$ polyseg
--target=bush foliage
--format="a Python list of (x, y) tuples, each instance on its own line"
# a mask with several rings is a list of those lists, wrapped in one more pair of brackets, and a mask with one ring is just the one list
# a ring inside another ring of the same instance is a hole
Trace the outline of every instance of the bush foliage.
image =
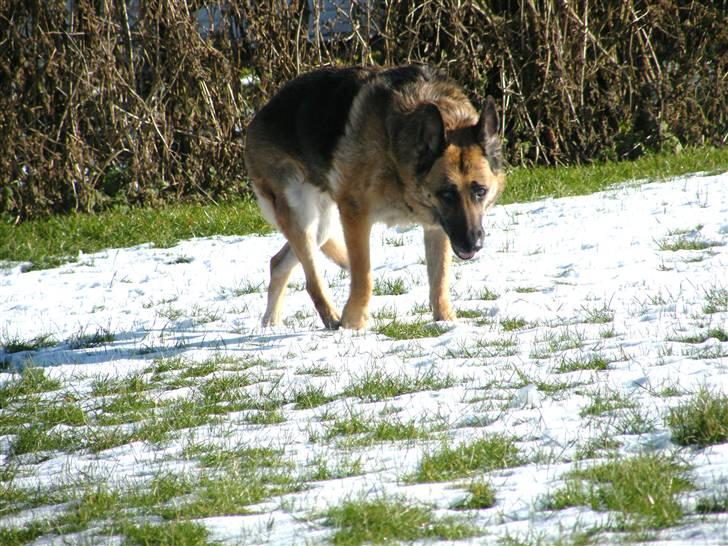
[[(685, 144), (725, 144), (728, 121), (725, 74), (728, 67), (728, 2), (662, 0), (613, 2), (431, 0), (427, 3), (363, 0), (350, 2), (229, 0), (224, 2), (74, 0), (70, 1), (0, 0), (0, 213), (12, 221), (58, 212), (99, 210), (112, 204), (153, 204), (185, 198), (217, 199), (246, 191), (243, 151), (246, 126), (254, 112), (282, 83), (297, 74), (324, 65), (392, 65), (420, 61), (440, 66), (466, 87), (476, 102), (491, 93), (501, 105), (506, 154), (512, 164), (552, 164), (635, 157), (647, 150), (676, 149)], [(345, 6), (332, 18), (331, 5)]]

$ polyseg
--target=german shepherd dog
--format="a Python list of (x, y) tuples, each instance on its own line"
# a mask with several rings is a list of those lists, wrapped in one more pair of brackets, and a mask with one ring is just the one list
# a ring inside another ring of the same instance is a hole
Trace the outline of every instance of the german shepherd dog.
[[(305, 272), (306, 288), (326, 328), (366, 328), (372, 287), (369, 236), (374, 223), (423, 225), (431, 304), (434, 320), (455, 320), (448, 292), (449, 246), (463, 261), (471, 258), (483, 247), (483, 214), (503, 190), (504, 182), (496, 106), (489, 96), (480, 116), (458, 85), (432, 67), (413, 65), (388, 69), (366, 68), (326, 68), (302, 75), (287, 83), (255, 116), (247, 132), (246, 163), (263, 216), (283, 233), (288, 241), (271, 260), (267, 307), (262, 321), (264, 326), (279, 324), (284, 293), (291, 271), (300, 261)], [(324, 290), (316, 264), (316, 248), (341, 267), (351, 270), (350, 295), (340, 317)], [(343, 233), (343, 244), (332, 228)], [(338, 217), (342, 230), (335, 225)]]

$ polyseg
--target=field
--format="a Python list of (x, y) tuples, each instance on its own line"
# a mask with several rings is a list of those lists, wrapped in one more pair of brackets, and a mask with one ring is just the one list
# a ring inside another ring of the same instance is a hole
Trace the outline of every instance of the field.
[[(74, 262), (36, 271), (27, 263), (6, 263), (0, 277), (0, 544), (204, 544), (358, 544), (370, 542), (575, 545), (616, 543), (726, 544), (728, 532), (728, 172), (624, 183), (589, 195), (498, 205), (486, 218), (486, 245), (473, 261), (454, 263), (452, 296), (460, 318), (457, 323), (431, 323), (421, 228), (375, 229), (372, 243), (375, 286), (370, 329), (361, 333), (322, 330), (298, 270), (289, 284), (284, 327), (261, 329), (269, 257), (282, 245), (281, 235), (218, 235), (184, 240), (168, 248), (147, 244), (79, 254)], [(348, 275), (322, 262), (331, 294), (341, 309), (348, 293)]]

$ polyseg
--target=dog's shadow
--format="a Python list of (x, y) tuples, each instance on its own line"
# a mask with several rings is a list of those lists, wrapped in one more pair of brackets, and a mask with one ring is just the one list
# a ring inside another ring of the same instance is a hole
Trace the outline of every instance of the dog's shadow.
[(228, 355), (246, 359), (261, 358), (267, 351), (275, 349), (281, 342), (298, 336), (304, 338), (306, 333), (286, 332), (252, 332), (248, 334), (237, 334), (228, 330), (190, 329), (169, 330), (157, 328), (110, 334), (106, 338), (90, 335), (86, 339), (75, 337), (61, 341), (47, 347), (10, 352), (7, 347), (0, 347), (0, 373), (18, 373), (29, 367), (54, 367), (66, 365), (90, 365), (129, 362), (129, 364), (176, 357), (197, 350), (207, 350), (213, 353), (223, 351)]

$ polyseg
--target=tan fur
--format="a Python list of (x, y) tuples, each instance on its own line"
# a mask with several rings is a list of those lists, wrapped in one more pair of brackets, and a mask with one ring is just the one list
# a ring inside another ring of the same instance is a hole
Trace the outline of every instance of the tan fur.
[[(480, 117), (458, 86), (448, 81), (414, 82), (394, 91), (375, 82), (360, 89), (352, 102), (343, 136), (338, 140), (325, 176), (295, 154), (278, 146), (270, 125), (253, 123), (249, 130), (246, 160), (262, 210), (289, 241), (271, 260), (267, 308), (263, 318), (265, 326), (280, 322), (282, 298), (292, 269), (299, 261), (304, 269), (307, 290), (325, 326), (359, 329), (366, 327), (372, 288), (370, 253), (370, 234), (373, 223), (423, 224), (431, 306), (435, 320), (455, 320), (448, 292), (450, 256), (450, 246), (468, 259), (482, 245), (482, 220), (485, 210), (496, 201), (504, 186), (504, 174), (493, 172), (485, 155), (486, 143), (478, 144), (474, 136)], [(320, 249), (331, 260), (351, 272), (350, 294), (340, 319), (324, 289), (315, 260), (316, 249)], [(443, 150), (434, 155), (423, 151), (422, 135), (436, 134), (438, 117), (429, 105), (436, 105), (443, 128)], [(457, 206), (451, 205), (441, 195), (445, 186), (458, 192)], [(333, 232), (337, 212), (343, 233), (343, 244)], [(483, 199), (474, 197), (477, 188), (487, 188), (487, 193)], [(418, 162), (433, 157), (424, 174)]]

